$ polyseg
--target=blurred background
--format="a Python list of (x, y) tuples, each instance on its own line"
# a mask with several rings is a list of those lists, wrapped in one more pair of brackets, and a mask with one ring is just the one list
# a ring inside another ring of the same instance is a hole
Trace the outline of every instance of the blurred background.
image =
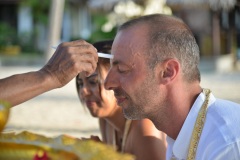
[[(130, 19), (140, 16), (155, 13), (162, 13), (176, 16), (181, 18), (191, 29), (200, 47), (201, 55), (200, 69), (202, 74), (202, 86), (212, 89), (213, 93), (220, 98), (225, 98), (240, 103), (239, 85), (240, 79), (240, 0), (40, 0), (0, 0), (0, 79), (14, 74), (21, 73), (40, 69), (52, 55), (54, 51), (50, 46), (56, 46), (61, 42), (79, 39), (83, 39), (91, 43), (96, 41), (114, 38), (118, 26)], [(51, 91), (11, 109), (11, 114), (5, 132), (26, 130), (51, 136), (62, 134), (67, 134), (79, 137), (86, 137), (92, 134), (99, 135), (98, 124), (97, 120), (91, 117), (87, 110), (80, 105), (73, 80), (63, 88)]]

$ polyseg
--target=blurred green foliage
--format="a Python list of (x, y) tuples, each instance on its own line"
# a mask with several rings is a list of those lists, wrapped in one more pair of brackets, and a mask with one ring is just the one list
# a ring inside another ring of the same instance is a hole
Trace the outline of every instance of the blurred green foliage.
[(34, 46), (33, 35), (31, 32), (24, 32), (26, 33), (22, 33), (18, 36), (19, 38), (18, 37), (19, 41), (19, 45), (21, 46), (22, 52), (22, 53), (26, 54), (29, 53), (29, 54), (31, 53), (32, 55), (32, 52), (36, 52), (36, 51), (33, 46)]
[(21, 45), (23, 53), (28, 53), (37, 52), (42, 53), (37, 50), (37, 37), (39, 36), (39, 32), (37, 28), (37, 25), (40, 24), (45, 25), (43, 26), (47, 27), (49, 19), (49, 15), (51, 3), (51, 0), (40, 0), (42, 1), (36, 0), (22, 0), (21, 3), (22, 6), (27, 6), (31, 8), (32, 12), (34, 28), (33, 27), (33, 32), (29, 33), (31, 32), (22, 33), (19, 36), (19, 44)]
[(88, 41), (93, 43), (94, 42), (101, 40), (112, 39), (114, 38), (117, 30), (117, 29), (116, 25), (112, 30), (108, 32), (104, 32), (102, 29), (102, 27), (106, 22), (107, 24), (108, 19), (107, 18), (107, 14), (105, 14), (93, 13), (92, 16), (92, 22), (93, 28), (91, 36)]
[(0, 23), (0, 47), (1, 47), (9, 45), (13, 45), (17, 43), (18, 42), (16, 34), (16, 30), (7, 23), (1, 22)]
[[(89, 42), (89, 43), (93, 43), (97, 41), (112, 39), (114, 38), (117, 30), (117, 29), (116, 25), (112, 30), (108, 32), (104, 32), (102, 29), (103, 25), (108, 22), (107, 16), (109, 15), (105, 14), (101, 13), (102, 14), (96, 13), (91, 13), (92, 26), (92, 31), (91, 35), (88, 39), (84, 39)], [(73, 37), (70, 39), (71, 41), (74, 40), (83, 39), (85, 38), (79, 37)]]
[(30, 6), (32, 8), (33, 18), (35, 22), (37, 21), (43, 23), (43, 24), (47, 24), (48, 22), (49, 11), (50, 11), (51, 0), (22, 0), (21, 3), (21, 5)]

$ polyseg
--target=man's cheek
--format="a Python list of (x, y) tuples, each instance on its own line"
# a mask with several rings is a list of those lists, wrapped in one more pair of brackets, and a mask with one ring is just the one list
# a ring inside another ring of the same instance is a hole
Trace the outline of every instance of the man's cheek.
[(114, 92), (111, 90), (104, 90), (106, 89), (102, 90), (102, 97), (104, 97), (108, 99), (116, 98), (114, 96)]

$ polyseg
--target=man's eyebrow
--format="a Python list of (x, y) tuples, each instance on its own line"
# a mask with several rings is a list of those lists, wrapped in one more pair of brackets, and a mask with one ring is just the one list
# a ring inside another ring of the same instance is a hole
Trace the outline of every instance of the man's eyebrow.
[(116, 60), (112, 62), (111, 66), (123, 65), (126, 66), (130, 67), (129, 64), (124, 61), (118, 60)]

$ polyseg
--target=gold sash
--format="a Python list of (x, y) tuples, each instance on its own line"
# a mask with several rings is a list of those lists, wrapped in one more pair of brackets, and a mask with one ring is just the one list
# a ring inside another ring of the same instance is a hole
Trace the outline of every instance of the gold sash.
[(187, 160), (194, 160), (195, 158), (198, 145), (204, 125), (206, 117), (207, 110), (210, 96), (211, 91), (208, 89), (203, 89), (203, 92), (206, 96), (206, 98), (198, 114), (198, 116), (195, 123), (193, 132), (192, 133), (190, 144), (188, 152)]

